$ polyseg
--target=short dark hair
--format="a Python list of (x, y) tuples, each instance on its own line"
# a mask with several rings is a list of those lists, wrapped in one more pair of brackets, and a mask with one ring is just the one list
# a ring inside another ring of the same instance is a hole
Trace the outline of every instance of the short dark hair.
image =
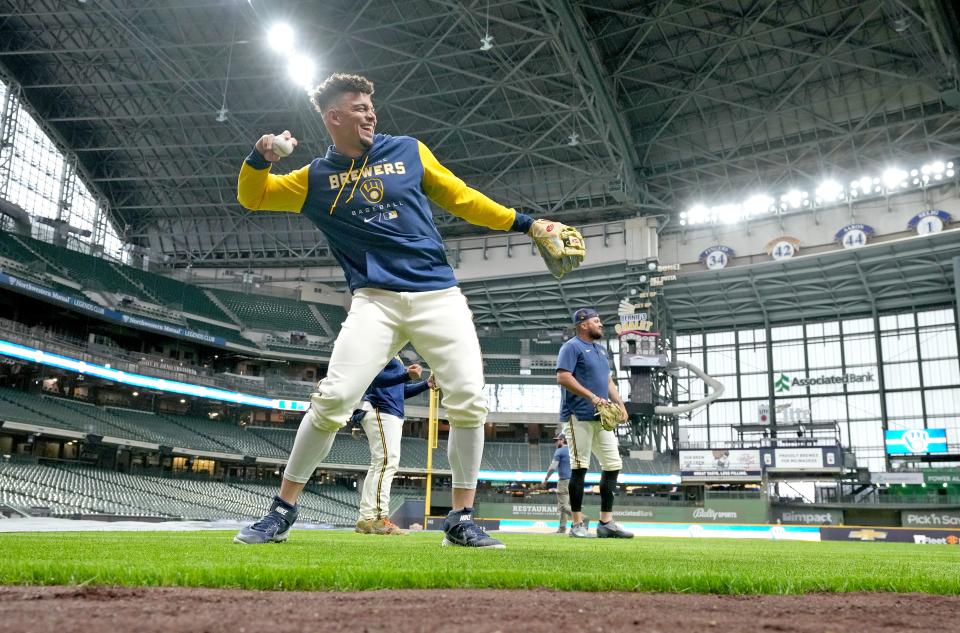
[(310, 92), (310, 98), (316, 109), (321, 114), (338, 98), (344, 93), (357, 92), (370, 95), (374, 94), (374, 86), (372, 82), (363, 76), (338, 73), (334, 73)]

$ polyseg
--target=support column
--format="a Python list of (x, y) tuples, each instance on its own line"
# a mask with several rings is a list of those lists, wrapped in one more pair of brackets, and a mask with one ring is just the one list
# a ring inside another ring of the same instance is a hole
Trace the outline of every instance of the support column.
[(11, 177), (14, 148), (14, 139), (16, 135), (17, 123), (20, 110), (20, 85), (8, 80), (4, 82), (6, 91), (0, 111), (0, 198), (6, 198)]

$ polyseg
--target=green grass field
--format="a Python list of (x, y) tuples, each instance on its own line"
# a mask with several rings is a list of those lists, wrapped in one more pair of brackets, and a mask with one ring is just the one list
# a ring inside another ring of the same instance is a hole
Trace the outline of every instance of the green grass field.
[(585, 541), (546, 535), (503, 535), (507, 549), (481, 551), (439, 547), (440, 535), (419, 533), (401, 537), (381, 537), (341, 532), (296, 531), (287, 543), (245, 547), (231, 543), (232, 532), (105, 532), (0, 534), (0, 584), (86, 584), (139, 586), (180, 586), (282, 590), (361, 590), (399, 588), (550, 588), (562, 590), (606, 591), (611, 590), (750, 594), (865, 591), (891, 591), (960, 594), (960, 547), (901, 544), (827, 542), (822, 543), (638, 538), (628, 541), (594, 540)]

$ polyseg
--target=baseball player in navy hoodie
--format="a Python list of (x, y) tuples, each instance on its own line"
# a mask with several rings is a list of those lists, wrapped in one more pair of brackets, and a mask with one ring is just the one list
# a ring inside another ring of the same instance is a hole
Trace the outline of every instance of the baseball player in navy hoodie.
[(306, 482), (329, 452), (336, 433), (349, 420), (352, 408), (381, 369), (408, 341), (427, 362), (444, 388), (443, 403), (450, 426), (448, 456), (453, 476), (453, 508), (445, 520), (443, 545), (502, 549), (504, 544), (486, 534), (473, 520), (473, 503), (482, 453), (487, 409), (482, 392), (484, 380), (480, 348), (471, 312), (446, 259), (442, 239), (433, 219), (429, 201), (470, 223), (502, 231), (521, 231), (531, 236), (551, 273), (558, 278), (578, 266), (585, 256), (584, 242), (576, 229), (555, 222), (533, 218), (496, 203), (464, 183), (436, 160), (432, 152), (416, 138), (375, 134), (377, 119), (372, 100), (373, 84), (362, 76), (334, 74), (311, 92), (311, 99), (333, 141), (326, 154), (285, 175), (270, 174), (271, 165), (297, 146), (290, 132), (262, 135), (240, 169), (237, 200), (249, 210), (302, 213), (326, 236), (331, 251), (342, 267), (354, 299), (334, 345), (326, 377), (321, 380), (302, 421), (276, 497), (264, 517), (237, 533), (235, 543), (260, 544), (285, 540), (297, 514), (296, 502)]
[(427, 380), (418, 380), (422, 374), (422, 367), (415, 363), (405, 367), (399, 357), (394, 357), (376, 377), (364, 395), (360, 408), (354, 411), (351, 421), (360, 424), (367, 436), (371, 455), (371, 461), (362, 487), (358, 521), (354, 530), (359, 533), (383, 535), (401, 535), (405, 533), (389, 519), (390, 493), (393, 479), (399, 466), (405, 410), (404, 401), (426, 391), (433, 385), (432, 377)]

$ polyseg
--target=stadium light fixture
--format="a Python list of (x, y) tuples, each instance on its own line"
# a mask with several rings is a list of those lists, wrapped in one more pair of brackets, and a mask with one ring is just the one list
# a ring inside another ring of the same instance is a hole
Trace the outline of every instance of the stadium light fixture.
[(737, 204), (724, 204), (712, 209), (717, 219), (722, 222), (728, 224), (734, 223), (743, 218), (742, 206)]
[(801, 191), (794, 189), (781, 197), (781, 202), (786, 204), (795, 209), (801, 206), (803, 199)]
[(267, 40), (270, 47), (278, 52), (284, 52), (289, 51), (295, 40), (295, 34), (291, 26), (284, 22), (279, 22), (274, 24), (268, 29)]
[(316, 71), (316, 66), (312, 59), (305, 55), (298, 54), (291, 57), (288, 62), (288, 73), (291, 79), (300, 86), (307, 88), (313, 85)]
[(885, 188), (889, 191), (895, 190), (903, 186), (907, 185), (908, 172), (902, 169), (894, 167), (884, 170), (882, 177), (882, 181)]
[(870, 197), (886, 196), (913, 188), (924, 188), (931, 185), (939, 185), (958, 176), (955, 162), (938, 159), (918, 167), (908, 170), (898, 166), (890, 166), (878, 175), (864, 174), (848, 181), (846, 186), (837, 180), (827, 179), (813, 190), (793, 189), (775, 196), (755, 194), (741, 202), (728, 202), (713, 206), (697, 203), (679, 214), (679, 224), (684, 227), (710, 223), (723, 223), (727, 224), (741, 220), (747, 220), (765, 213), (782, 213), (817, 207), (831, 206), (844, 201), (853, 201)]
[(760, 215), (771, 211), (772, 206), (775, 202), (774, 198), (765, 194), (756, 194), (747, 199), (743, 204), (743, 210), (746, 217)]
[(841, 199), (843, 195), (843, 189), (840, 184), (833, 180), (827, 180), (820, 184), (815, 191), (816, 198), (818, 201), (831, 202)]

